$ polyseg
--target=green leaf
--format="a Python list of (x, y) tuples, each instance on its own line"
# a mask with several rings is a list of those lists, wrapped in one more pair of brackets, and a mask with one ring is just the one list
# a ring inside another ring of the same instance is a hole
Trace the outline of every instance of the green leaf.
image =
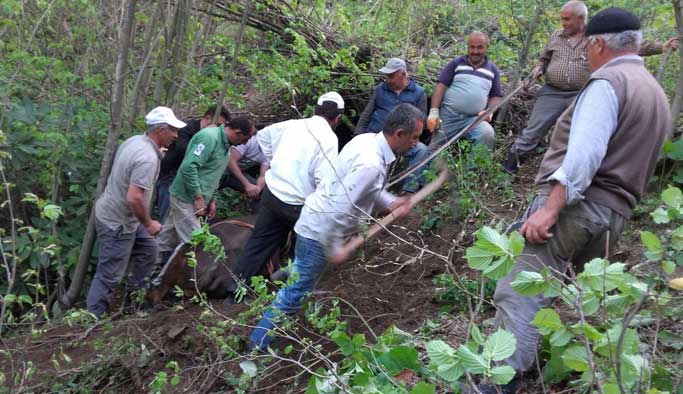
[(670, 186), (661, 193), (661, 197), (664, 202), (667, 206), (671, 208), (678, 209), (683, 205), (683, 194), (679, 188)]
[(480, 355), (475, 353), (467, 347), (463, 345), (458, 348), (457, 354), (461, 361), (464, 368), (469, 372), (475, 374), (482, 374), (488, 372), (488, 364), (484, 358)]
[(243, 372), (248, 376), (252, 378), (256, 376), (258, 370), (256, 365), (253, 361), (247, 360), (246, 361), (242, 361), (239, 365)]
[(655, 223), (660, 224), (665, 224), (669, 223), (671, 219), (670, 219), (667, 211), (662, 208), (657, 208), (656, 210), (650, 213), (650, 215)]
[(435, 385), (424, 383), (426, 382), (418, 382), (415, 386), (409, 393), (410, 394), (435, 394)]
[(562, 359), (565, 365), (569, 368), (575, 371), (584, 372), (589, 370), (589, 366), (587, 358), (587, 354), (583, 344), (576, 344), (566, 349), (562, 355)]
[(578, 275), (578, 280), (583, 286), (594, 290), (603, 291), (610, 291), (618, 287), (618, 285), (624, 280), (624, 271), (625, 265), (622, 263), (616, 263), (610, 264), (608, 260), (596, 258), (586, 264), (583, 272)]
[(452, 383), (457, 381), (463, 375), (465, 371), (460, 360), (459, 359), (454, 362), (455, 363), (443, 365), (439, 365), (437, 369), (437, 373), (440, 377), (448, 382)]
[(561, 347), (567, 345), (571, 340), (573, 336), (565, 327), (561, 327), (561, 328), (554, 332), (550, 337), (549, 341), (552, 346), (557, 347)]
[(489, 336), (484, 344), (484, 351), (490, 360), (497, 361), (501, 361), (508, 358), (514, 353), (516, 346), (516, 339), (513, 334), (500, 328), (499, 330)]
[(489, 266), (493, 259), (494, 255), (492, 252), (482, 249), (476, 246), (471, 247), (467, 248), (465, 257), (467, 261), (470, 268), (477, 270), (482, 270)]
[(482, 271), (483, 275), (491, 279), (498, 280), (503, 278), (511, 272), (514, 267), (514, 259), (508, 256), (505, 256), (500, 258), (488, 267)]
[(641, 231), (640, 234), (642, 243), (648, 250), (646, 256), (649, 260), (656, 261), (661, 260), (664, 251), (660, 239), (656, 235), (651, 232), (647, 231)]
[(667, 260), (662, 262), (662, 269), (665, 274), (670, 275), (674, 272), (676, 268), (676, 264), (674, 262)]
[(488, 226), (483, 227), (477, 231), (477, 238), (476, 245), (481, 248), (492, 252), (499, 256), (504, 254), (508, 251), (509, 243), (507, 237), (501, 234), (494, 229)]
[(514, 231), (508, 235), (509, 240), (509, 250), (512, 255), (516, 257), (522, 253), (525, 245), (525, 240), (518, 231)]
[(6, 305), (10, 305), (15, 302), (17, 298), (15, 294), (7, 294), (6, 296), (5, 294), (3, 301)]
[(58, 206), (53, 204), (48, 204), (43, 207), (43, 212), (44, 216), (53, 221), (57, 219), (62, 215), (62, 211), (61, 207)]
[(540, 273), (527, 271), (523, 271), (518, 273), (514, 281), (509, 285), (519, 294), (525, 296), (533, 296), (545, 292), (549, 286), (546, 281)]
[(554, 310), (549, 308), (545, 308), (538, 311), (532, 322), (539, 330), (542, 335), (547, 335), (563, 327), (559, 314)]
[(483, 334), (482, 336), (481, 332), (477, 326), (473, 324), (472, 326), (471, 333), (472, 339), (479, 345), (481, 345), (484, 341)]
[(426, 343), (425, 347), (431, 363), (435, 365), (442, 365), (454, 363), (456, 354), (456, 351), (450, 345), (443, 341), (439, 340), (433, 340)]
[(676, 250), (683, 250), (683, 226), (678, 226), (671, 234), (671, 246)]
[(496, 366), (491, 369), (491, 381), (495, 384), (501, 385), (509, 383), (515, 376), (516, 372), (512, 367), (508, 365), (502, 366)]
[(378, 357), (378, 361), (389, 371), (391, 375), (395, 375), (406, 369), (413, 370), (417, 370), (419, 366), (418, 359), (418, 352), (415, 348), (408, 346), (399, 346), (394, 348)]

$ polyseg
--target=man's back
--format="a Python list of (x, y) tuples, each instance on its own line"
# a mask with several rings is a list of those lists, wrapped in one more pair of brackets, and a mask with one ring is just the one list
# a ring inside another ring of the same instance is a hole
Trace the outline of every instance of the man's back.
[(265, 157), (270, 160), (270, 168), (266, 174), (266, 183), (270, 191), (279, 199), (286, 204), (301, 205), (307, 196), (314, 191), (320, 177), (320, 172), (324, 166), (336, 158), (338, 151), (338, 140), (326, 119), (320, 116), (314, 116), (306, 119), (291, 120), (274, 124), (259, 131), (256, 136), (258, 142)]

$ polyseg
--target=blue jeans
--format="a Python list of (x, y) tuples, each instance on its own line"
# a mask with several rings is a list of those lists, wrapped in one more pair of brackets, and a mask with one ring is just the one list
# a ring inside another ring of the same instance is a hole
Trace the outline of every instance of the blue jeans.
[(274, 301), (268, 308), (250, 336), (250, 348), (254, 349), (265, 350), (274, 338), (268, 333), (275, 328), (285, 315), (291, 315), (301, 308), (308, 294), (313, 291), (324, 271), (327, 263), (327, 259), (322, 244), (317, 241), (297, 235), (292, 275), (298, 275), (297, 281), (283, 288), (278, 292)]
[[(406, 178), (401, 189), (405, 192), (415, 193), (424, 185), (424, 173), (429, 164), (425, 164)], [(411, 168), (416, 165), (427, 156), (429, 152), (427, 147), (423, 142), (418, 142), (416, 146), (412, 148), (402, 156), (410, 162), (408, 164)]]
[[(477, 115), (466, 115), (450, 111), (446, 108), (442, 108), (441, 113), (441, 130), (434, 135), (431, 145), (435, 146), (439, 146), (473, 122), (477, 117)], [(483, 121), (467, 133), (464, 137), (474, 143), (484, 144), (492, 151), (494, 143), (495, 136), (493, 127), (487, 122)]]
[(170, 194), (169, 190), (173, 179), (166, 180), (158, 180), (156, 184), (157, 204), (159, 216), (159, 222), (163, 222), (166, 215), (170, 206)]

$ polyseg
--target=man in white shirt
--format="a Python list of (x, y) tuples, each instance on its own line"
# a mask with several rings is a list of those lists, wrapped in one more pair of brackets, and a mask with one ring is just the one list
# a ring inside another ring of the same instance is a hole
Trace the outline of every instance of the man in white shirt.
[[(261, 195), (261, 203), (253, 232), (237, 262), (233, 273), (249, 286), (251, 277), (258, 275), (278, 249), (285, 243), (299, 216), (306, 197), (315, 191), (323, 172), (338, 155), (338, 139), (333, 130), (339, 123), (344, 107), (344, 99), (336, 92), (329, 92), (319, 97), (315, 109), (315, 115), (309, 118), (290, 120), (274, 124), (259, 131), (256, 138), (263, 154), (270, 163), (270, 168), (265, 175), (266, 186)], [(227, 285), (227, 290), (232, 293), (238, 288), (232, 279)], [(229, 295), (228, 302), (233, 297)]]
[(250, 337), (250, 347), (262, 350), (268, 347), (273, 338), (269, 333), (275, 328), (282, 315), (290, 315), (300, 308), (307, 294), (313, 291), (328, 262), (335, 264), (345, 261), (350, 257), (341, 248), (348, 237), (357, 231), (359, 223), (370, 219), (373, 211), (390, 211), (399, 218), (409, 212), (408, 197), (396, 198), (385, 190), (388, 167), (398, 155), (403, 155), (417, 144), (422, 131), (424, 115), (414, 105), (403, 103), (395, 107), (385, 120), (383, 132), (375, 134), (368, 133), (357, 136), (345, 146), (331, 167), (326, 168), (321, 182), (314, 193), (307, 198), (300, 217), (295, 226), (297, 237), (293, 271), (297, 281), (279, 291), (274, 302), (264, 315)]

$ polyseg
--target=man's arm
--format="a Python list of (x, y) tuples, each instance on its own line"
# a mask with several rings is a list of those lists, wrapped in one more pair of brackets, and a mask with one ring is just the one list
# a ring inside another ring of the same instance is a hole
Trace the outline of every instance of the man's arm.
[(161, 229), (161, 224), (157, 221), (152, 219), (149, 213), (145, 208), (145, 189), (137, 185), (132, 184), (128, 186), (127, 195), (127, 201), (131, 209), (136, 217), (150, 234), (151, 235), (156, 235)]
[(439, 108), (442, 102), (444, 94), (447, 88), (447, 87), (444, 83), (438, 82), (437, 81), (437, 85), (436, 85), (432, 95), (430, 108)]
[(549, 181), (554, 183), (553, 189), (546, 204), (529, 218), (522, 227), (521, 232), (530, 242), (542, 242), (553, 235), (548, 231), (556, 221), (562, 208), (567, 205), (572, 205), (583, 198), (582, 194), (590, 185), (594, 176), (601, 164), (606, 153), (609, 141), (617, 126), (618, 102), (613, 87), (605, 80), (594, 80), (588, 85), (577, 99), (576, 107), (572, 119), (566, 155), (560, 168), (549, 177)]
[(246, 177), (245, 177), (238, 164), (238, 161), (241, 159), (242, 155), (238, 150), (231, 146), (231, 152), (228, 164), (228, 168), (233, 175), (238, 179), (245, 189), (251, 184)]
[(366, 106), (361, 114), (357, 124), (355, 132), (358, 134), (364, 133), (368, 131), (367, 128), (369, 124), (371, 116), (375, 109), (376, 87), (366, 105)]
[(663, 44), (658, 43), (653, 41), (646, 40), (642, 42), (638, 55), (641, 56), (648, 56), (657, 55), (662, 53), (670, 48), (672, 51), (677, 49), (679, 45), (678, 39), (674, 37), (669, 39)]
[(265, 185), (265, 175), (269, 168), (270, 168), (269, 165), (265, 164), (261, 164), (260, 169), (259, 177), (257, 178), (256, 185), (259, 189), (259, 193), (264, 189)]

